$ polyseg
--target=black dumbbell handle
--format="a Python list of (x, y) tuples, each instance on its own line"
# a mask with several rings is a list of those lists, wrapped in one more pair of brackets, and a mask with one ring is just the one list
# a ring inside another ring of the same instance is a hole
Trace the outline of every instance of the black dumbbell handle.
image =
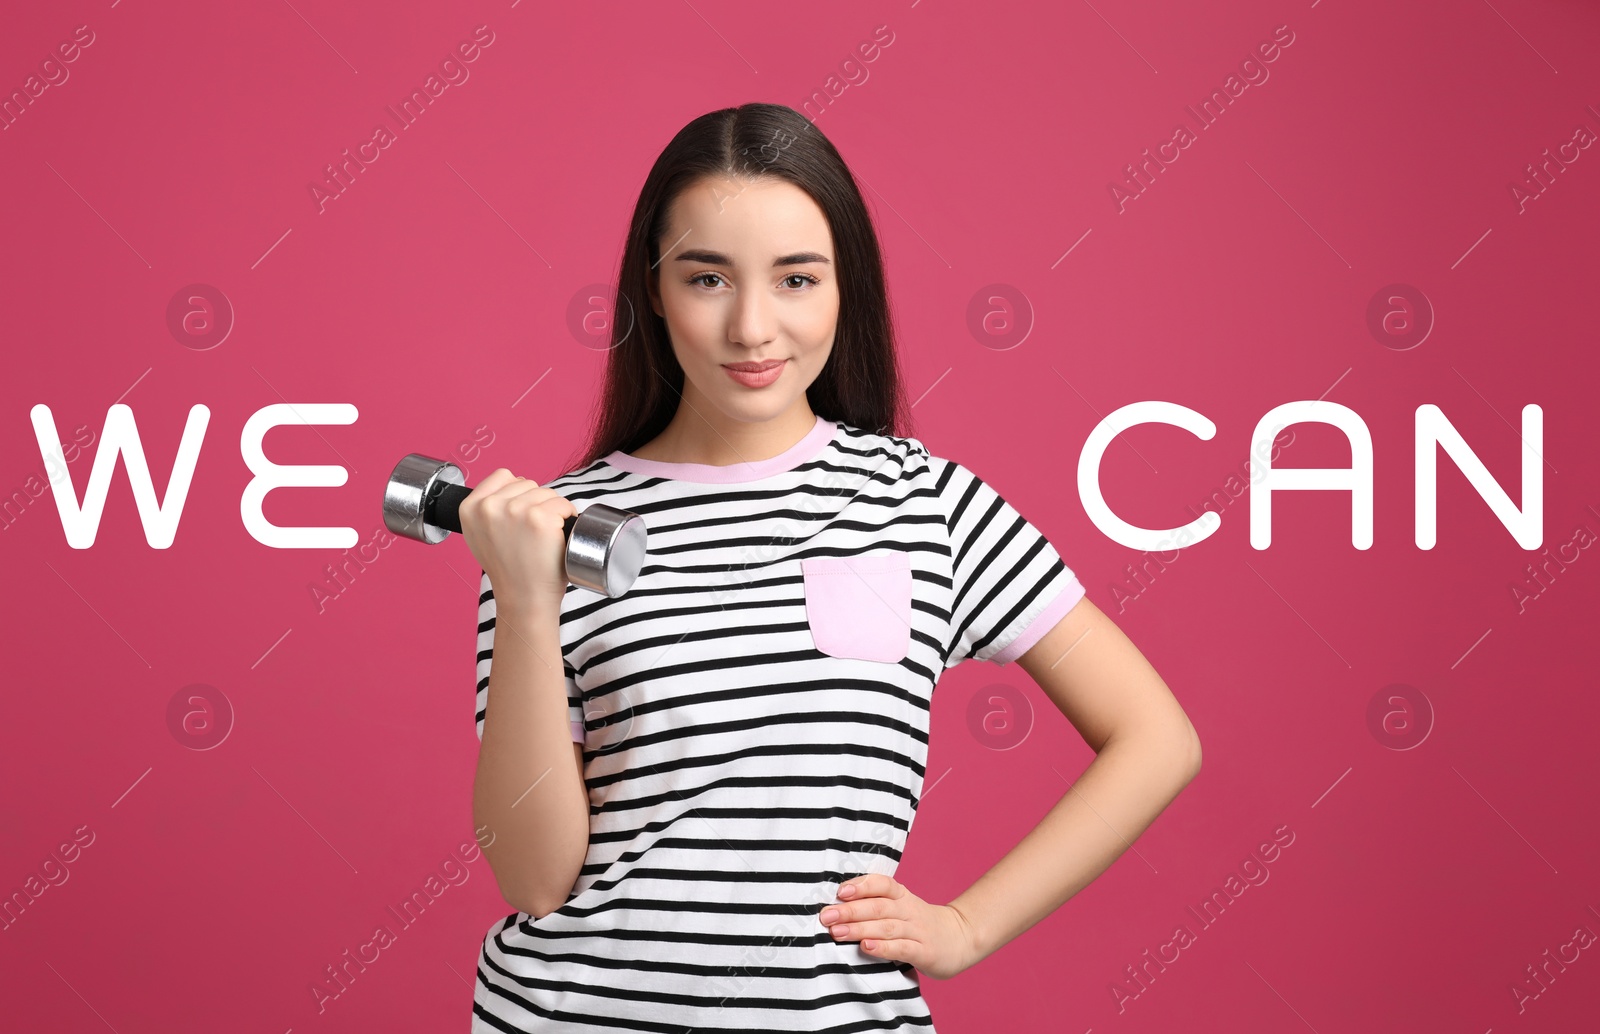
[[(460, 533), (459, 505), (470, 495), (471, 489), (438, 479), (433, 482), (423, 503), (424, 520), (428, 524), (454, 532)], [(564, 519), (563, 535), (569, 536), (578, 516), (574, 515)]]

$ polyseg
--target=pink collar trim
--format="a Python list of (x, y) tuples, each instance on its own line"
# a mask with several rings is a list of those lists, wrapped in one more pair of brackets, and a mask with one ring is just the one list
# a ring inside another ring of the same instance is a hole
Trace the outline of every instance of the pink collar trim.
[(814, 427), (801, 439), (783, 452), (767, 459), (723, 465), (663, 461), (638, 458), (617, 450), (601, 458), (602, 462), (621, 470), (648, 476), (697, 483), (726, 484), (753, 481), (789, 471), (819, 455), (832, 440), (838, 427), (837, 423), (818, 415)]

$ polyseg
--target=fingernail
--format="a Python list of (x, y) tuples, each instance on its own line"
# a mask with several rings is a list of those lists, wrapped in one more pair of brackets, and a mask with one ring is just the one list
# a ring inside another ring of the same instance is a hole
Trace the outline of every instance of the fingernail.
[(823, 911), (820, 918), (823, 925), (830, 925), (839, 918), (839, 910), (834, 908), (828, 908)]
[(838, 895), (842, 900), (853, 896), (857, 889), (855, 885), (851, 884), (846, 884), (840, 891)]

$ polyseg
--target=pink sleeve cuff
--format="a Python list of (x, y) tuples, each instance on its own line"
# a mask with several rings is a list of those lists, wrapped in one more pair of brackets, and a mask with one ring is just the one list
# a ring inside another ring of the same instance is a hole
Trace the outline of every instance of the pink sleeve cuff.
[(574, 742), (582, 743), (585, 742), (585, 727), (583, 722), (579, 721), (570, 722), (572, 738)]
[(1003, 649), (990, 656), (989, 660), (999, 665), (1004, 665), (1019, 658), (1047, 633), (1086, 595), (1086, 591), (1074, 573), (1069, 582), (1063, 586), (1052, 601), (1026, 626), (1021, 634)]

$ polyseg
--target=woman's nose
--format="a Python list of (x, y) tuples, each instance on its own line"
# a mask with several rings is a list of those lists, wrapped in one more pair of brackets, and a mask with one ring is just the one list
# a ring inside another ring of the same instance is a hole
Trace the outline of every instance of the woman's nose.
[(729, 331), (730, 341), (747, 346), (760, 346), (775, 337), (775, 321), (769, 301), (758, 292), (742, 292), (734, 301), (730, 321)]

